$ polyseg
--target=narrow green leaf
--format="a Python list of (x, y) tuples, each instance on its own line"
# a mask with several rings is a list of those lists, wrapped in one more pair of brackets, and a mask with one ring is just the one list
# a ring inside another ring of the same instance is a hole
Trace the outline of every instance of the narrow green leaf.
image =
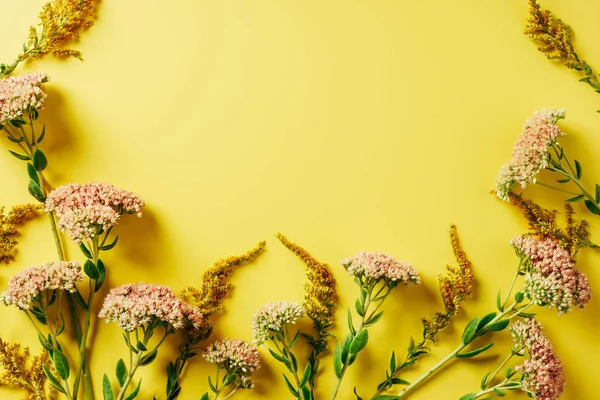
[(103, 262), (99, 259), (98, 260), (96, 265), (98, 273), (98, 277), (95, 283), (95, 287), (94, 289), (97, 293), (102, 286), (106, 278), (106, 269)]
[(299, 398), (299, 394), (297, 390), (294, 387), (285, 374), (282, 374), (286, 383), (286, 385), (289, 391), (297, 398)]
[(65, 326), (64, 318), (63, 317), (62, 312), (60, 315), (60, 324), (58, 327), (56, 334), (57, 337), (61, 335), (63, 333)]
[(11, 142), (16, 143), (20, 143), (24, 141), (26, 139), (22, 137), (16, 138), (13, 137), (9, 135), (5, 137), (11, 141)]
[(470, 393), (465, 395), (464, 395), (458, 400), (474, 400), (478, 397), (477, 396), (475, 393)]
[(369, 327), (373, 325), (381, 319), (383, 315), (384, 311), (380, 311), (380, 312), (376, 314), (372, 317), (365, 323), (365, 327)]
[(352, 354), (356, 354), (362, 350), (363, 349), (364, 349), (368, 342), (369, 335), (368, 334), (368, 330), (366, 329), (361, 329), (363, 330), (359, 331), (352, 341), (349, 348), (349, 353)]
[(356, 397), (356, 400), (363, 400), (362, 397), (359, 396), (356, 390), (356, 387), (354, 387), (354, 393)]
[(297, 330), (296, 333), (293, 338), (290, 342), (289, 346), (290, 348), (294, 346), (297, 341), (298, 337), (299, 339), (300, 330)]
[(559, 183), (567, 183), (572, 180), (570, 179), (572, 178), (563, 178), (565, 179), (560, 179), (556, 181)]
[(480, 317), (475, 317), (467, 324), (465, 328), (462, 336), (462, 340), (463, 344), (467, 345), (468, 344), (474, 339), (477, 331), (477, 327), (479, 323), (480, 319)]
[(411, 335), (408, 348), (407, 352), (410, 353), (412, 353), (414, 350), (415, 344), (414, 339)]
[(600, 186), (599, 184), (595, 184), (595, 195), (596, 203), (599, 204), (600, 204)]
[(30, 157), (26, 155), (22, 155), (17, 153), (10, 150), (9, 149), (9, 153), (15, 157), (20, 160), (27, 161), (31, 160), (31, 158)]
[(333, 360), (334, 374), (339, 378), (341, 378), (342, 374), (342, 368), (343, 368), (341, 355), (342, 351), (340, 343), (338, 342), (334, 351)]
[(104, 251), (106, 251), (110, 250), (115, 247), (118, 242), (119, 236), (120, 235), (117, 235), (112, 242), (108, 244), (101, 247), (100, 249)]
[(103, 396), (104, 400), (114, 400), (114, 397), (110, 381), (107, 375), (105, 373), (103, 376), (103, 386), (102, 384), (103, 390)]
[(506, 394), (497, 388), (494, 388), (494, 393), (500, 397), (504, 397), (505, 395)]
[(495, 318), (497, 314), (496, 312), (493, 312), (486, 315), (482, 318), (481, 319), (477, 325), (477, 330), (479, 330), (482, 328)]
[(464, 353), (460, 353), (455, 356), (458, 358), (470, 358), (475, 356), (487, 350), (494, 345), (494, 343), (490, 343), (488, 344), (475, 350), (469, 351)]
[(140, 379), (140, 380), (133, 391), (130, 393), (131, 394), (124, 399), (126, 400), (132, 400), (138, 395), (141, 385), (142, 379)]
[(503, 306), (502, 302), (501, 291), (498, 291), (497, 297), (496, 298), (496, 302), (498, 310), (502, 312), (503, 310)]
[(59, 381), (48, 369), (44, 364), (43, 369), (44, 373), (53, 386), (60, 392), (64, 394), (66, 394), (65, 390)]
[(508, 319), (504, 319), (496, 322), (487, 326), (490, 331), (501, 331), (505, 329), (509, 324), (509, 320)]
[(401, 398), (399, 396), (391, 395), (379, 395), (377, 396), (372, 398), (372, 400), (396, 400)]
[(301, 388), (301, 391), (303, 395), (304, 400), (314, 400), (312, 396), (310, 388), (307, 386), (305, 386)]
[(48, 342), (40, 332), (38, 330), (38, 339), (43, 348), (52, 353), (53, 349)]
[(42, 128), (42, 131), (39, 136), (37, 140), (38, 145), (40, 143), (41, 143), (45, 136), (46, 130), (45, 124)]
[(583, 195), (579, 195), (575, 196), (565, 200), (565, 202), (576, 202), (584, 199), (585, 196)]
[(290, 365), (290, 364), (289, 360), (280, 355), (273, 351), (274, 350), (269, 349), (270, 354), (277, 360), (286, 365)]
[(343, 344), (342, 345), (342, 350), (341, 357), (342, 363), (345, 363), (347, 359), (349, 352), (350, 346), (354, 337), (353, 335), (349, 334), (345, 337)]
[(119, 384), (122, 387), (127, 377), (127, 369), (123, 360), (124, 359), (119, 359), (116, 366), (116, 377)]
[(143, 351), (147, 351), (147, 347), (140, 341), (138, 341), (136, 346), (139, 350)]
[(70, 366), (68, 361), (65, 355), (60, 350), (56, 349), (53, 352), (53, 359), (55, 367), (59, 375), (63, 380), (67, 380), (70, 374)]
[(312, 373), (312, 368), (310, 363), (307, 363), (302, 376), (299, 383), (299, 387), (301, 388), (305, 386)]
[(149, 364), (154, 361), (157, 356), (158, 351), (156, 350), (158, 349), (154, 349), (153, 351), (143, 356), (140, 361), (140, 366), (144, 366)]
[(364, 315), (363, 305), (359, 298), (355, 302), (355, 308), (358, 315), (362, 317)]
[(589, 211), (596, 215), (600, 215), (600, 210), (596, 204), (595, 204), (591, 201), (587, 199), (584, 202)]
[(98, 269), (97, 268), (93, 261), (88, 259), (89, 260), (86, 260), (84, 264), (83, 269), (87, 276), (91, 278), (92, 279), (98, 279), (99, 275)]
[(44, 203), (46, 199), (42, 192), (42, 191), (39, 184), (35, 181), (31, 179), (29, 180), (28, 189), (29, 193), (37, 200), (43, 203)]
[(396, 369), (396, 360), (395, 351), (393, 351), (391, 355), (390, 362), (389, 367), (390, 365), (390, 370), (393, 374)]
[(480, 384), (480, 389), (484, 391), (487, 386), (487, 379), (489, 375), (490, 375), (492, 371), (488, 371), (483, 377)]
[(75, 299), (79, 305), (83, 310), (87, 310), (88, 309), (87, 305), (85, 301), (78, 290), (76, 290), (73, 294), (75, 298)]
[(399, 384), (404, 385), (408, 385), (411, 383), (405, 380), (400, 378), (392, 378), (392, 383), (395, 385)]
[(208, 376), (208, 380), (209, 386), (210, 388), (213, 393), (217, 393), (217, 389), (212, 382), (210, 375)]
[(29, 178), (38, 184), (39, 187), (39, 178), (37, 174), (37, 172), (31, 163), (27, 163), (27, 171)]
[(80, 243), (79, 246), (80, 249), (86, 258), (91, 259), (93, 258), (91, 253), (87, 248), (84, 243)]
[(47, 159), (45, 155), (41, 150), (37, 149), (36, 149), (33, 155), (33, 164), (36, 171), (42, 171), (46, 168), (48, 163)]
[(574, 160), (575, 165), (576, 169), (576, 175), (577, 179), (580, 179), (582, 176), (582, 169), (581, 165), (578, 160)]
[(209, 394), (207, 391), (202, 397), (200, 400), (210, 400), (209, 395)]

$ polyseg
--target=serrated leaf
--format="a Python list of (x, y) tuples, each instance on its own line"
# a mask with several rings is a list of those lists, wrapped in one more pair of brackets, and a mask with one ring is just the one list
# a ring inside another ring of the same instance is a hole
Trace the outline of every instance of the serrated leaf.
[(105, 373), (103, 376), (103, 385), (102, 383), (103, 391), (103, 396), (104, 400), (114, 400), (114, 397), (110, 381), (107, 375)]
[(58, 380), (48, 369), (44, 364), (43, 369), (44, 373), (53, 386), (60, 392), (66, 395), (66, 391)]
[(463, 344), (467, 345), (468, 344), (474, 339), (477, 331), (477, 327), (479, 323), (480, 319), (480, 317), (475, 317), (467, 324), (463, 332), (462, 339)]
[(41, 150), (37, 149), (36, 149), (33, 155), (33, 165), (36, 171), (42, 171), (47, 167), (48, 163), (47, 159), (45, 155)]
[(96, 265), (98, 273), (98, 277), (95, 283), (95, 289), (94, 287), (95, 292), (98, 292), (102, 286), (106, 278), (106, 269), (103, 262), (99, 259), (98, 260)]
[(145, 355), (140, 359), (140, 363), (139, 364), (140, 366), (144, 366), (149, 364), (154, 361), (157, 356), (158, 351), (156, 350), (158, 349), (154, 349), (153, 351)]
[(86, 260), (84, 264), (83, 269), (86, 275), (92, 279), (96, 280), (99, 276), (99, 273), (97, 268), (93, 261), (88, 259), (89, 260)]
[(581, 165), (578, 160), (574, 160), (575, 165), (576, 169), (576, 175), (577, 179), (580, 179), (582, 176), (582, 169)]
[(487, 350), (494, 345), (494, 343), (490, 343), (486, 345), (479, 348), (475, 350), (469, 351), (464, 353), (460, 353), (455, 356), (458, 358), (470, 358), (480, 354), (485, 351)]
[(585, 196), (583, 195), (579, 195), (575, 196), (565, 200), (565, 202), (576, 202), (584, 199)]
[(106, 251), (110, 250), (115, 247), (118, 242), (119, 236), (120, 235), (117, 235), (112, 242), (108, 244), (101, 247), (100, 249), (104, 251)]
[(505, 329), (509, 324), (511, 322), (507, 319), (505, 319), (493, 323), (493, 324), (488, 325), (487, 329), (488, 328), (491, 331), (501, 331)]
[(140, 380), (133, 391), (124, 399), (127, 400), (133, 400), (138, 394), (141, 386), (142, 380), (141, 378)]
[(59, 375), (63, 380), (67, 380), (70, 374), (70, 366), (68, 360), (64, 354), (60, 350), (56, 349), (53, 352), (53, 359), (55, 367)]
[(294, 387), (285, 374), (282, 374), (284, 378), (286, 385), (289, 391), (297, 398), (299, 398), (299, 394), (298, 392)]
[(342, 351), (340, 343), (338, 342), (335, 348), (333, 358), (333, 363), (334, 371), (335, 375), (339, 378), (341, 378), (342, 374), (343, 365), (342, 364), (342, 359), (341, 357)]
[(124, 359), (119, 359), (116, 366), (116, 377), (119, 384), (122, 387), (127, 377), (127, 369), (123, 360)]
[(361, 329), (363, 330), (359, 331), (353, 339), (350, 345), (349, 349), (349, 353), (352, 354), (356, 354), (362, 350), (363, 349), (364, 349), (368, 342), (369, 335), (368, 334), (368, 330), (366, 329)]

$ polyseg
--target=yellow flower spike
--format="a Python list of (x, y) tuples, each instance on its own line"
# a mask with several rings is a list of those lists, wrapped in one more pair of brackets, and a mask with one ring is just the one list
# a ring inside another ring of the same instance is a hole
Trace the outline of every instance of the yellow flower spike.
[(14, 260), (14, 249), (17, 243), (17, 241), (13, 238), (19, 234), (17, 227), (34, 217), (36, 211), (42, 209), (43, 205), (26, 204), (14, 206), (5, 216), (3, 207), (0, 207), (0, 263), (8, 264)]

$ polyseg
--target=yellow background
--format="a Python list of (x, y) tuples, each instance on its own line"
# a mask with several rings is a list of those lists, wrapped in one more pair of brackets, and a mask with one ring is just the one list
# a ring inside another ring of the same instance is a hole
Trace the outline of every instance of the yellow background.
[[(340, 294), (336, 334), (344, 336), (346, 308), (355, 300), (356, 289), (337, 261), (362, 250), (380, 250), (412, 263), (422, 273), (423, 286), (401, 288), (386, 302), (384, 320), (371, 330), (371, 344), (347, 375), (339, 399), (350, 399), (353, 385), (366, 397), (381, 379), (392, 349), (402, 358), (410, 335), (420, 337), (420, 318), (441, 307), (435, 279), (453, 259), (447, 233), (450, 222), (457, 224), (463, 245), (474, 265), (478, 287), (463, 316), (441, 335), (431, 354), (402, 377), (412, 380), (457, 345), (466, 320), (493, 310), (497, 289), (508, 287), (517, 261), (507, 240), (526, 230), (526, 223), (512, 207), (490, 195), (499, 167), (508, 161), (524, 120), (540, 108), (566, 108), (568, 117), (561, 125), (569, 134), (561, 143), (584, 164), (584, 183), (600, 182), (600, 166), (594, 151), (600, 144), (598, 132), (600, 97), (563, 67), (547, 62), (523, 34), (527, 1), (304, 0), (209, 1), (201, 0), (106, 0), (99, 4), (97, 21), (76, 46), (84, 52), (85, 61), (44, 59), (16, 72), (43, 71), (52, 76), (46, 110), (41, 114), (48, 131), (44, 148), (50, 161), (49, 177), (54, 185), (101, 180), (139, 193), (148, 202), (143, 218), (127, 217), (120, 223), (121, 242), (105, 257), (111, 286), (133, 281), (161, 282), (178, 290), (199, 282), (200, 276), (217, 258), (244, 252), (260, 240), (268, 240), (266, 253), (234, 274), (235, 289), (217, 320), (215, 337), (234, 336), (251, 341), (251, 316), (264, 302), (303, 299), (304, 265), (277, 241), (275, 232), (281, 232), (333, 267)], [(565, 367), (568, 380), (564, 400), (596, 399), (600, 348), (597, 331), (600, 307), (596, 296), (586, 309), (558, 317), (554, 311), (543, 310), (540, 317)], [(482, 375), (496, 365), (511, 345), (506, 333), (498, 336), (497, 345), (481, 359), (454, 363), (409, 397), (417, 399), (453, 399), (477, 389)], [(589, 63), (600, 68), (598, 45), (600, 4), (582, 0), (543, 2), (575, 28), (577, 45)], [(0, 59), (11, 62), (44, 1), (4, 1), (2, 7)], [(24, 229), (17, 263), (0, 269), (2, 291), (10, 277), (28, 265), (44, 263), (56, 257), (46, 220), (41, 218)], [(117, 325), (97, 322), (92, 365), (97, 390), (103, 372), (113, 373), (116, 360), (127, 355)], [(24, 164), (5, 152), (1, 159), (0, 205), (29, 202)], [(235, 396), (240, 399), (289, 399), (281, 377), (282, 367), (268, 356), (255, 377), (256, 391)], [(164, 397), (164, 367), (177, 343), (171, 340), (155, 363), (139, 372), (144, 381), (141, 398)], [(37, 341), (23, 314), (3, 307), (0, 336), (38, 348)], [(181, 400), (198, 399), (207, 388), (206, 373), (213, 371), (198, 357), (188, 368)], [(600, 289), (600, 255), (588, 249), (580, 256), (579, 267), (588, 274), (593, 289)], [(329, 356), (319, 380), (319, 398), (328, 398), (334, 381)], [(526, 193), (548, 207), (561, 207), (562, 196), (535, 188)], [(590, 219), (595, 241), (600, 241), (600, 219), (589, 216), (578, 203), (575, 209)], [(1, 390), (0, 398), (18, 399), (18, 392)], [(72, 246), (69, 255), (81, 258)]]

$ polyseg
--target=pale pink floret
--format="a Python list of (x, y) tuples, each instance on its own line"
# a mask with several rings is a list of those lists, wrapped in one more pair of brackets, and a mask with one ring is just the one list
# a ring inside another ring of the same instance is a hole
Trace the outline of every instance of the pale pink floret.
[(543, 306), (556, 307), (560, 314), (570, 311), (573, 306), (584, 308), (591, 298), (591, 290), (587, 277), (576, 268), (568, 251), (560, 246), (558, 242), (552, 239), (541, 240), (530, 236), (519, 236), (514, 238), (510, 242), (519, 256), (523, 258), (522, 268), (525, 273), (524, 291), (532, 303)]
[(32, 301), (46, 290), (66, 290), (70, 292), (75, 292), (76, 288), (75, 283), (84, 280), (84, 274), (82, 273), (80, 265), (76, 262), (61, 262), (48, 263), (41, 266), (32, 266), (24, 270), (10, 279), (7, 291), (0, 295), (1, 301), (6, 305), (14, 305), (23, 310), (29, 309)]
[(188, 319), (192, 310), (169, 288), (159, 285), (143, 283), (121, 285), (112, 289), (105, 298), (99, 317), (104, 318), (109, 322), (116, 322), (124, 331), (131, 332), (138, 328), (156, 323), (163, 323), (171, 326), (176, 329), (181, 329), (191, 324), (201, 324), (201, 314), (193, 312), (193, 323)]
[(275, 302), (267, 303), (253, 315), (252, 325), (253, 329), (254, 341), (256, 345), (261, 345), (272, 337), (274, 333), (281, 331), (286, 324), (294, 324), (297, 319), (305, 315), (305, 311), (301, 304), (297, 302), (289, 302), (281, 301)]
[(213, 343), (208, 346), (202, 355), (209, 363), (214, 363), (230, 372), (234, 371), (238, 371), (245, 374), (250, 374), (259, 368), (261, 355), (255, 346), (239, 339), (227, 339), (227, 338)]
[(136, 194), (105, 183), (97, 182), (92, 182), (84, 185), (71, 184), (58, 187), (48, 195), (45, 205), (45, 212), (56, 212), (59, 228), (69, 233), (70, 237), (77, 243), (83, 240), (90, 240), (101, 232), (105, 232), (117, 223), (122, 214), (127, 213), (141, 215), (141, 209), (144, 205), (143, 200)]
[(565, 110), (548, 110), (544, 109), (536, 112), (531, 118), (526, 121), (523, 128), (523, 132), (515, 144), (512, 157), (512, 161), (501, 168), (496, 183), (496, 193), (499, 198), (508, 201), (508, 193), (514, 184), (520, 184), (523, 189), (528, 184), (535, 183), (537, 174), (548, 166), (548, 147), (557, 142), (558, 138), (567, 135), (557, 125), (558, 120), (565, 118)]
[(523, 375), (522, 384), (522, 389), (531, 394), (534, 398), (544, 400), (554, 400), (559, 399), (564, 389), (565, 381), (565, 376), (561, 361), (555, 353), (551, 344), (543, 332), (542, 325), (533, 319), (525, 319), (527, 320), (514, 322), (509, 329), (513, 337), (515, 343), (515, 347), (519, 349), (521, 354), (526, 353), (530, 356), (521, 364), (515, 369)]
[(24, 113), (30, 112), (43, 108), (46, 94), (40, 87), (42, 83), (48, 82), (48, 78), (46, 74), (38, 73), (32, 73), (14, 77), (8, 77), (0, 80), (0, 126), (4, 125), (11, 120), (20, 119)]
[(379, 252), (360, 252), (355, 255), (341, 261), (341, 265), (347, 270), (350, 275), (369, 280), (378, 280), (383, 279), (389, 282), (409, 284), (408, 283), (420, 284), (420, 277), (417, 270), (409, 264), (403, 261), (400, 261), (389, 255)]

